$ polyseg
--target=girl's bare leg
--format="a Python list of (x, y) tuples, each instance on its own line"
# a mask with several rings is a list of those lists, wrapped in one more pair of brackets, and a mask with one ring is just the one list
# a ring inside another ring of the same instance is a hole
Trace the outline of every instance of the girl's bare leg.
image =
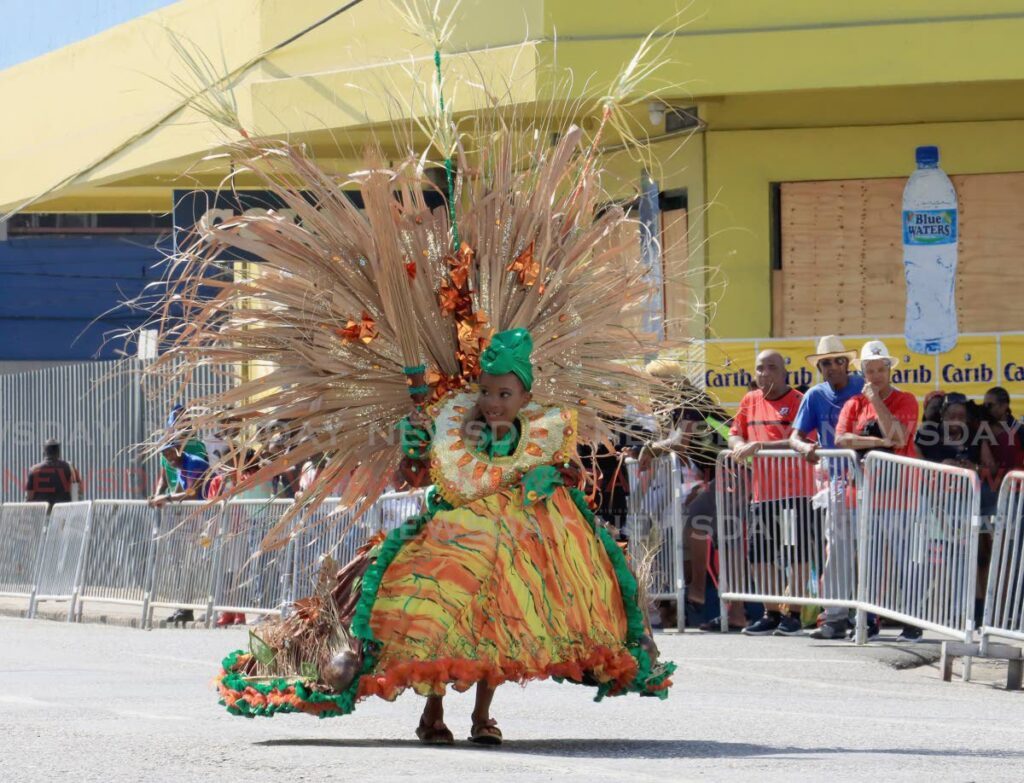
[(487, 686), (485, 683), (481, 682), (477, 684), (476, 692), (475, 705), (472, 715), (472, 719), (474, 724), (486, 723), (490, 718), (490, 707), (495, 693), (495, 689)]
[(477, 743), (493, 745), (500, 744), (502, 740), (502, 734), (496, 723), (490, 716), (490, 707), (496, 690), (488, 686), (483, 682), (477, 684), (475, 704), (472, 716), (472, 730), (470, 739)]
[(444, 717), (443, 696), (428, 696), (422, 716), (421, 720), (424, 725), (432, 727), (438, 722), (443, 722)]

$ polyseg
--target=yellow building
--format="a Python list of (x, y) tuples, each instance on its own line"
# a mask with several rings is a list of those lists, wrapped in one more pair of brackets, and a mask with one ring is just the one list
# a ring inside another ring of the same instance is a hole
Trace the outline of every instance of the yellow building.
[[(935, 144), (958, 189), (962, 222), (958, 298), (962, 333), (1024, 332), (1024, 311), (1019, 305), (1024, 268), (1017, 255), (1024, 242), (1024, 118), (1024, 0), (863, 0), (857, 3), (822, 3), (817, 0), (693, 0), (665, 52), (672, 62), (642, 88), (675, 85), (660, 95), (668, 122), (679, 120), (685, 129), (673, 133), (645, 100), (632, 109), (655, 139), (653, 174), (669, 208), (687, 209), (682, 223), (665, 220), (665, 233), (686, 241), (665, 252), (671, 278), (683, 268), (710, 318), (691, 320), (685, 331), (694, 336), (729, 339), (901, 333), (904, 306), (899, 224), (900, 194), (919, 144)], [(0, 208), (50, 212), (167, 212), (175, 188), (214, 187), (225, 173), (204, 157), (222, 143), (224, 134), (187, 107), (173, 87), (188, 79), (167, 30), (205, 52), (217, 73), (229, 73), (241, 118), (250, 128), (306, 142), (320, 159), (340, 171), (355, 169), (366, 130), (396, 116), (386, 94), (412, 96), (410, 69), (430, 75), (431, 52), (405, 30), (388, 0), (343, 4), (338, 0), (183, 0), (157, 12), (0, 73), (0, 92), (10, 110), (0, 131)], [(607, 85), (650, 29), (667, 24), (671, 4), (651, 1), (627, 4), (605, 0), (464, 0), (445, 62), (452, 79), (508, 80), (511, 102), (540, 113), (561, 94), (562, 73), (571, 71), (575, 85)], [(641, 166), (622, 154), (612, 162), (620, 194), (627, 195), (640, 183)], [(458, 114), (468, 117), (479, 104), (479, 92), (461, 88), (453, 96)], [(995, 346), (991, 361), (1004, 369), (1020, 338)]]

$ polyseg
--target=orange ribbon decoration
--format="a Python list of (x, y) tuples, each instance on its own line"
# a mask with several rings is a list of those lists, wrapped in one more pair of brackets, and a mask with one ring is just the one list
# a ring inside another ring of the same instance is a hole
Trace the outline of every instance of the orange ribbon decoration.
[(507, 268), (507, 271), (516, 273), (520, 284), (527, 287), (531, 287), (535, 285), (539, 277), (540, 271), (540, 265), (534, 256), (534, 244), (532, 241), (529, 246), (512, 261)]
[(431, 368), (426, 372), (426, 381), (428, 385), (432, 387), (431, 401), (435, 401), (444, 397), (451, 391), (463, 388), (466, 382), (462, 375), (457, 375), (449, 376)]
[(361, 321), (349, 320), (344, 328), (339, 328), (335, 329), (335, 333), (341, 338), (346, 345), (358, 341), (368, 344), (378, 336), (375, 321), (366, 311), (362, 311)]
[(474, 252), (466, 243), (462, 243), (459, 250), (454, 256), (450, 256), (447, 260), (449, 267), (449, 278), (456, 288), (464, 290), (468, 282), (470, 269), (474, 258)]

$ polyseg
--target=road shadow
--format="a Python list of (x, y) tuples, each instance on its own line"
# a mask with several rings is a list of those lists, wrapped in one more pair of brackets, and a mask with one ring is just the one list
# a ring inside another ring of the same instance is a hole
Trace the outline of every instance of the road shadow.
[[(967, 749), (859, 748), (825, 747), (813, 748), (722, 742), (699, 739), (687, 740), (560, 738), (537, 740), (507, 740), (499, 748), (478, 746), (466, 741), (457, 741), (454, 746), (441, 746), (446, 750), (474, 750), (487, 752), (559, 757), (660, 759), (673, 758), (727, 758), (825, 756), (850, 755), (879, 755), (949, 758), (1024, 758), (1024, 751), (1009, 750), (997, 753)], [(371, 749), (424, 747), (416, 740), (390, 740), (296, 738), (258, 741), (254, 745), (268, 747), (312, 747), (346, 749), (364, 748)]]

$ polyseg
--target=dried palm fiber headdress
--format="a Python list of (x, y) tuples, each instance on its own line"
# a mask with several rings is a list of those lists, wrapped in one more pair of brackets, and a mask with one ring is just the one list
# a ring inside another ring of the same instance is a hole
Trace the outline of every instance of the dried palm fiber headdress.
[[(236, 128), (242, 139), (226, 147), (235, 173), (249, 173), (298, 217), (295, 222), (274, 211), (197, 225), (194, 241), (174, 257), (158, 319), (161, 353), (149, 372), (184, 387), (197, 365), (257, 362), (272, 368), (227, 390), (188, 401), (191, 428), (220, 430), (239, 452), (252, 432), (277, 428), (280, 448), (229, 491), (236, 494), (324, 454), (319, 480), (264, 541), (265, 549), (283, 545), (302, 516), (343, 485), (342, 506), (365, 510), (387, 488), (402, 457), (393, 429), (410, 408), (410, 395), (419, 403), (436, 400), (472, 382), (480, 372), (480, 355), (495, 332), (523, 327), (533, 335), (534, 394), (540, 401), (579, 408), (581, 440), (606, 438), (609, 423), (629, 410), (650, 411), (654, 380), (642, 372), (643, 360), (666, 346), (640, 327), (652, 297), (659, 297), (633, 244), (616, 244), (616, 230), (632, 219), (602, 191), (599, 139), (639, 80), (649, 74), (650, 36), (601, 104), (601, 123), (588, 141), (580, 127), (567, 123), (553, 144), (547, 120), (511, 121), (497, 107), (477, 117), (477, 133), (458, 133), (441, 94), (441, 37), (434, 35), (438, 107), (429, 142), (444, 155), (444, 207), (429, 209), (425, 192), (435, 189), (425, 172), (426, 151), (389, 163), (377, 145), (365, 153), (365, 167), (343, 181), (319, 167), (303, 148)], [(230, 249), (258, 260), (256, 272), (243, 275), (224, 254)], [(205, 112), (225, 125), (238, 121), (213, 99)], [(365, 207), (359, 210), (344, 190), (357, 186)]]

